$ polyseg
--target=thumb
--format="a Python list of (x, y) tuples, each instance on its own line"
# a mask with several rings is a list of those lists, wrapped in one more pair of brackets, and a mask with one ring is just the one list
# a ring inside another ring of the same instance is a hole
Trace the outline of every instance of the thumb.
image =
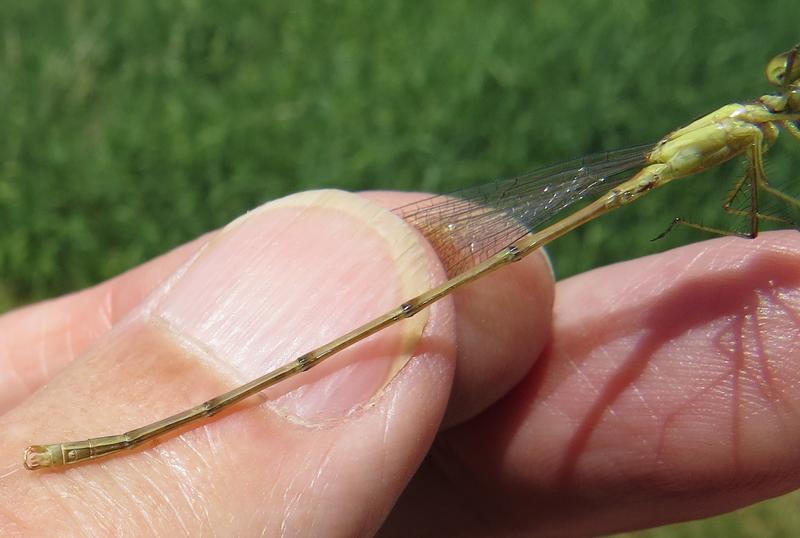
[[(76, 440), (120, 433), (181, 411), (283, 364), (394, 307), (427, 288), (443, 275), (419, 236), (396, 217), (360, 197), (331, 190), (294, 195), (251, 212), (221, 231), (154, 295), (44, 387), (0, 419), (0, 530), (61, 534), (85, 533), (196, 534), (212, 529), (221, 535), (280, 534), (361, 534), (375, 532), (428, 449), (445, 410), (453, 374), (455, 330), (448, 300), (373, 336), (318, 367), (241, 404), (238, 412), (212, 418), (199, 427), (126, 453), (69, 468), (33, 473), (22, 470), (21, 457), (25, 445)], [(415, 359), (398, 374), (413, 352)]]

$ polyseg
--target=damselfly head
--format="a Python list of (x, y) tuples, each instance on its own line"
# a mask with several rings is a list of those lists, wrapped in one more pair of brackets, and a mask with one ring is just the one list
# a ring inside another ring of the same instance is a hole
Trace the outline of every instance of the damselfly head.
[(800, 43), (790, 50), (775, 57), (768, 63), (766, 70), (766, 74), (770, 83), (780, 87), (786, 92), (796, 89), (800, 86), (800, 58), (797, 57), (800, 52)]

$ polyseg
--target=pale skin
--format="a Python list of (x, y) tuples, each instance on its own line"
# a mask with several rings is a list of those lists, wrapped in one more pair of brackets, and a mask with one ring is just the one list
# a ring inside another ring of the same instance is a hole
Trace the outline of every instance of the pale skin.
[[(150, 319), (130, 329), (109, 331), (211, 238), (218, 247), (227, 240), (211, 234), (94, 289), (8, 313), (0, 319), (0, 432), (0, 533), (155, 533), (243, 535), (257, 534), (434, 535), (443, 533), (553, 535), (599, 534), (716, 514), (795, 489), (800, 475), (796, 451), (800, 437), (800, 239), (796, 232), (766, 233), (753, 240), (723, 238), (595, 271), (558, 283), (556, 296), (548, 266), (538, 253), (488, 276), (433, 307), (409, 363), (373, 401), (345, 418), (330, 416), (323, 427), (300, 424), (258, 400), (236, 413), (213, 418), (203, 428), (171, 437), (159, 445), (64, 470), (31, 473), (21, 468), (21, 449), (29, 443), (115, 432), (121, 419), (135, 426), (197, 402), (230, 384), (223, 367), (209, 368), (203, 353), (176, 347), (181, 335), (148, 331)], [(312, 337), (338, 321), (302, 309), (312, 297), (285, 306), (269, 336), (279, 346)], [(246, 231), (253, 239), (225, 253), (235, 266), (247, 266), (276, 222), (265, 212)], [(342, 302), (335, 289), (343, 285), (364, 286), (365, 295), (341, 307), (366, 310), (380, 289), (395, 285), (389, 265), (380, 288), (367, 280), (315, 286), (314, 294)], [(285, 247), (330, 232), (310, 218), (294, 227)], [(385, 207), (396, 207), (413, 195), (385, 193), (368, 195)], [(430, 250), (416, 237), (431, 263), (425, 279), (443, 278)], [(338, 261), (334, 237), (319, 242), (331, 250), (320, 258)], [(372, 252), (347, 252), (359, 264), (369, 263)], [(224, 364), (230, 357), (215, 351), (214, 356)], [(300, 310), (303, 322), (288, 322)], [(176, 377), (175, 364), (187, 368)], [(358, 352), (374, 353), (377, 345)]]

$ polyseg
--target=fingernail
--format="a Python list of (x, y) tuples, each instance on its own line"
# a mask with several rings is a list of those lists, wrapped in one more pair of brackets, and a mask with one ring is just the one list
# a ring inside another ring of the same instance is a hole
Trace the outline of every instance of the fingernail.
[[(235, 221), (219, 233), (156, 304), (151, 314), (168, 326), (170, 332), (190, 349), (198, 349), (198, 360), (208, 360), (218, 370), (231, 377), (232, 385), (243, 383), (273, 370), (386, 312), (428, 288), (431, 274), (425, 249), (418, 235), (398, 217), (360, 196), (339, 191), (314, 191), (295, 195), (267, 204)], [(316, 367), (265, 391), (271, 403), (282, 411), (311, 421), (342, 416), (366, 403), (385, 386), (410, 357), (423, 331), (427, 314), (421, 313), (338, 353)]]

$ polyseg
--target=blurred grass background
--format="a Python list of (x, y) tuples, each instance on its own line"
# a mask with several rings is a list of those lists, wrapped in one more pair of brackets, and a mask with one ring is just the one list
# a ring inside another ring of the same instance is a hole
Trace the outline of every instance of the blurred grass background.
[[(226, 222), (259, 203), (298, 190), (329, 186), (353, 190), (380, 188), (446, 191), (593, 152), (654, 141), (673, 128), (728, 102), (754, 97), (768, 91), (762, 72), (767, 60), (800, 40), (795, 19), (796, 0), (753, 2), (744, 0), (672, 1), (541, 0), (482, 3), (453, 0), (439, 3), (353, 0), (339, 2), (183, 1), (28, 0), (0, 2), (0, 310), (83, 287), (114, 275)], [(660, 242), (650, 243), (677, 215), (710, 222), (740, 165), (732, 164), (689, 185), (677, 183), (558, 241), (550, 250), (559, 276), (672, 247), (698, 238), (687, 230), (676, 231)], [(800, 532), (796, 495), (720, 518), (650, 531), (649, 536), (798, 536)], [(800, 153), (788, 143), (770, 153), (769, 174), (789, 178), (800, 162)]]

